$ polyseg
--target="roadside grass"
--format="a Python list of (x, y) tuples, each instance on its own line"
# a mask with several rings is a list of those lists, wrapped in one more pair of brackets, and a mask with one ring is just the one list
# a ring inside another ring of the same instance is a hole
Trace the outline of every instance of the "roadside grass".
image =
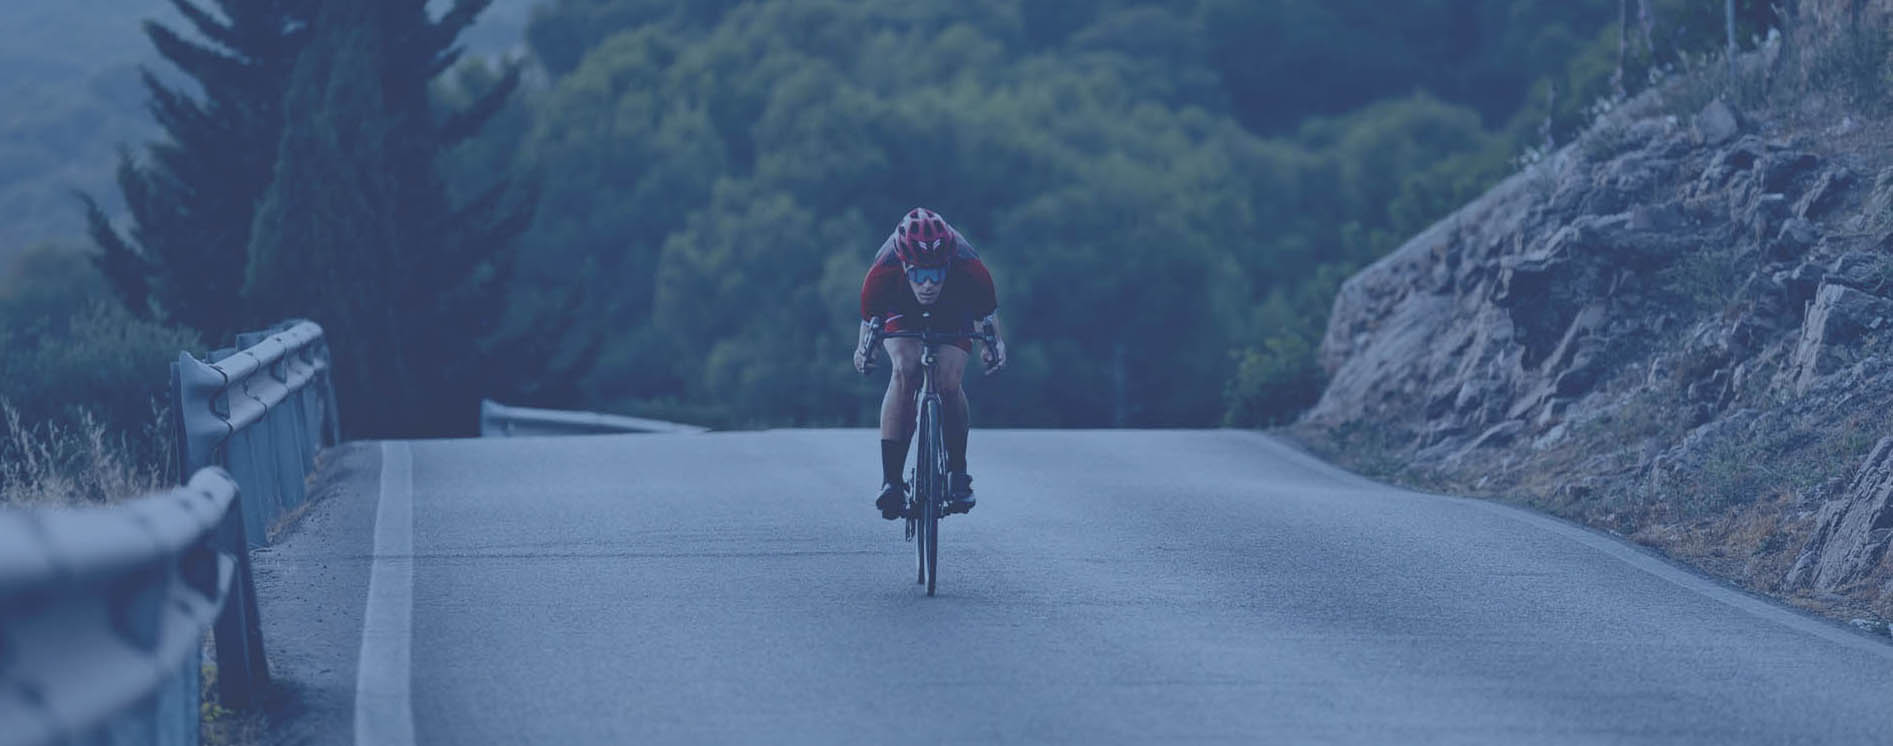
[(13, 403), (0, 398), (0, 437), (0, 505), (31, 507), (66, 507), (112, 503), (151, 493), (174, 484), (175, 476), (170, 474), (173, 449), (168, 408), (153, 404), (153, 416), (140, 437), (155, 447), (149, 451), (156, 455), (155, 463), (140, 463), (127, 454), (133, 453), (125, 433), (113, 433), (88, 409), (79, 409), (69, 420), (26, 423)]
[(217, 700), (218, 668), (213, 661), (214, 657), (211, 636), (205, 635), (200, 681), (200, 741), (205, 746), (253, 746), (264, 743), (268, 722), (262, 708), (239, 710), (225, 709)]

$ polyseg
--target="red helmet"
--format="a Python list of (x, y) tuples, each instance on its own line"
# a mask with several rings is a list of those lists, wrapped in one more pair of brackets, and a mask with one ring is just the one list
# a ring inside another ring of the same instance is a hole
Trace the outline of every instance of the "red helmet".
[(908, 266), (935, 267), (947, 265), (955, 250), (954, 235), (944, 219), (936, 213), (925, 208), (915, 208), (906, 214), (896, 229), (895, 250), (900, 260)]

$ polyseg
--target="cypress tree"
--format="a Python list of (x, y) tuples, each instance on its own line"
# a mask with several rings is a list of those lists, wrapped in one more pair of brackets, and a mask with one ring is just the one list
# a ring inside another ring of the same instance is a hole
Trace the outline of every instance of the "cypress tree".
[(117, 180), (130, 214), (130, 229), (122, 235), (90, 196), (81, 194), (91, 235), (101, 251), (93, 259), (130, 312), (195, 328), (211, 340), (224, 340), (239, 327), (261, 323), (243, 309), (240, 293), (255, 205), (271, 179), (282, 122), (281, 95), (296, 56), (308, 38), (314, 0), (215, 0), (216, 13), (187, 0), (170, 0), (204, 40), (196, 42), (153, 20), (143, 28), (161, 56), (199, 85), (201, 100), (162, 82), (148, 69), (141, 71), (151, 111), (165, 135), (149, 145), (142, 163), (128, 150), (121, 151)]
[(495, 184), (458, 206), (452, 204), (436, 162), (445, 148), (475, 133), (518, 85), (518, 68), (458, 112), (436, 112), (428, 85), (460, 56), (454, 40), (488, 4), (486, 0), (459, 0), (438, 20), (428, 17), (425, 0), (325, 0), (315, 21), (314, 36), (294, 69), (284, 101), (287, 123), (281, 140), (275, 179), (257, 214), (244, 295), (253, 308), (274, 316), (307, 316), (326, 326), (335, 352), (344, 423), (352, 437), (409, 437), (470, 434), (477, 420), (478, 397), (491, 383), (482, 372), (483, 343), (496, 333), (510, 271), (512, 241), (530, 222), (530, 199), (513, 199), (508, 183)]

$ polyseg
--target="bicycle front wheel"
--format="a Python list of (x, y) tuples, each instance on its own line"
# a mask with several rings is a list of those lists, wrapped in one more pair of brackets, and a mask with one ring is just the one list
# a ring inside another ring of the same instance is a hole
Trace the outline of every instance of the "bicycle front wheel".
[(941, 402), (937, 397), (930, 396), (923, 401), (920, 417), (921, 448), (916, 460), (916, 483), (925, 487), (917, 490), (921, 505), (921, 520), (920, 531), (923, 575), (925, 576), (928, 595), (934, 596), (938, 572), (938, 527), (941, 510), (947, 488), (946, 461), (940, 412)]

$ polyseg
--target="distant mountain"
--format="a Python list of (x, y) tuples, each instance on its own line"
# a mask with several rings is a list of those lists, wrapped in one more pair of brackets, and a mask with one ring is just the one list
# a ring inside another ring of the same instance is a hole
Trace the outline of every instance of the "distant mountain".
[[(27, 247), (44, 242), (84, 246), (83, 221), (73, 191), (89, 192), (115, 213), (123, 209), (113, 178), (118, 148), (131, 146), (138, 153), (157, 131), (145, 109), (145, 93), (138, 80), (138, 67), (147, 65), (163, 77), (176, 74), (160, 60), (141, 30), (142, 22), (151, 18), (183, 31), (189, 26), (168, 2), (160, 0), (6, 0), (0, 3), (0, 99), (5, 101), (6, 116), (0, 117), (0, 274), (10, 271), (12, 258)], [(474, 54), (498, 54), (518, 47), (535, 0), (495, 0), (478, 25), (463, 36)]]

